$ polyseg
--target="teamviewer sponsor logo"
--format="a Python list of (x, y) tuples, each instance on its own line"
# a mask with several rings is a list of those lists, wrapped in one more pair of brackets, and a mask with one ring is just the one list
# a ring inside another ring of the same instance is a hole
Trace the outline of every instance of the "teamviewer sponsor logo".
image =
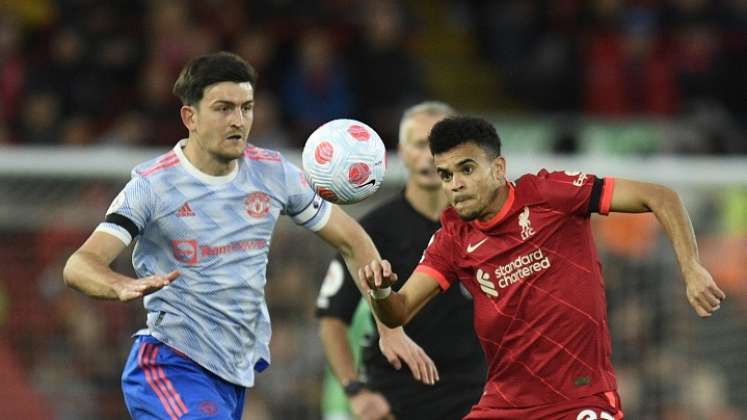
[(196, 240), (173, 240), (172, 245), (174, 257), (179, 261), (186, 264), (195, 264), (197, 261), (198, 244)]
[(211, 247), (212, 246), (200, 246), (201, 256), (215, 256), (227, 254), (240, 251), (245, 251), (264, 248), (268, 245), (265, 240), (244, 240), (242, 241), (238, 241), (223, 245)]
[(199, 257), (213, 257), (238, 252), (242, 252), (266, 248), (268, 245), (267, 241), (262, 238), (257, 240), (244, 240), (232, 242), (224, 245), (212, 246), (204, 245), (200, 246), (196, 240), (176, 240), (172, 241), (172, 245), (174, 256), (177, 260), (185, 264), (192, 265), (197, 263)]
[(497, 285), (501, 288), (505, 288), (513, 284), (521, 281), (535, 274), (547, 269), (552, 265), (549, 257), (543, 255), (542, 249), (538, 249), (530, 253), (518, 257), (509, 263), (497, 267), (494, 272)]

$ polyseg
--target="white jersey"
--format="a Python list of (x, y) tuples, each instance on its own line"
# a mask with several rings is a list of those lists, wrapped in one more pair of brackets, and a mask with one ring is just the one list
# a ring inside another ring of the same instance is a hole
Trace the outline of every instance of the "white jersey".
[(205, 368), (233, 384), (253, 386), (255, 370), (260, 371), (269, 365), (270, 320), (265, 298), (266, 269), (271, 236), (279, 215), (288, 214), (296, 223), (316, 232), (327, 223), (332, 207), (311, 189), (300, 170), (277, 152), (249, 146), (231, 174), (217, 177), (202, 173), (189, 162), (182, 151), (184, 139), (169, 153), (134, 167), (130, 181), (109, 207), (105, 221), (96, 229), (116, 236), (127, 245), (137, 236), (133, 257), (133, 266), (138, 276), (161, 275), (176, 269), (182, 273), (173, 283), (143, 298), (147, 314), (147, 328), (138, 334), (149, 334), (186, 355)]

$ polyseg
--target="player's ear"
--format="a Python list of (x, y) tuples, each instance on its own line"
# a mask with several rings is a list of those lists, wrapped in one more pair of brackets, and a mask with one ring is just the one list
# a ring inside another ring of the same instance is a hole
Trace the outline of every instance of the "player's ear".
[(492, 162), (492, 171), (496, 181), (498, 181), (501, 185), (505, 181), (506, 177), (506, 164), (505, 160), (503, 156), (497, 156)]
[(183, 105), (180, 110), (180, 115), (183, 123), (188, 130), (191, 131), (196, 127), (196, 122), (197, 116), (196, 110), (193, 106), (187, 105)]

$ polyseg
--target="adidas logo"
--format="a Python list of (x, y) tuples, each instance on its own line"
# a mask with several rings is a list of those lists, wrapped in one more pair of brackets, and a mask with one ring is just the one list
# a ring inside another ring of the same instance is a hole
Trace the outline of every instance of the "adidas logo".
[(188, 202), (186, 202), (177, 210), (176, 215), (178, 217), (186, 217), (195, 216), (195, 214), (191, 208)]

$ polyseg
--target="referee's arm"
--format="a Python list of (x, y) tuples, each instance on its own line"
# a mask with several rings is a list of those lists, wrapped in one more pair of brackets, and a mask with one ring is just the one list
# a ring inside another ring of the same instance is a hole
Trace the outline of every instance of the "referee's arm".
[(358, 379), (357, 371), (354, 361), (352, 350), (347, 338), (348, 329), (357, 308), (361, 300), (361, 294), (350, 274), (344, 267), (344, 261), (338, 256), (331, 261), (320, 290), (315, 314), (319, 320), (319, 332), (326, 356), (333, 373), (341, 384)]
[(358, 375), (353, 358), (352, 350), (347, 339), (348, 325), (338, 318), (323, 315), (320, 319), (319, 332), (320, 336), (326, 356), (333, 373), (340, 383), (344, 385), (351, 381), (358, 380)]

